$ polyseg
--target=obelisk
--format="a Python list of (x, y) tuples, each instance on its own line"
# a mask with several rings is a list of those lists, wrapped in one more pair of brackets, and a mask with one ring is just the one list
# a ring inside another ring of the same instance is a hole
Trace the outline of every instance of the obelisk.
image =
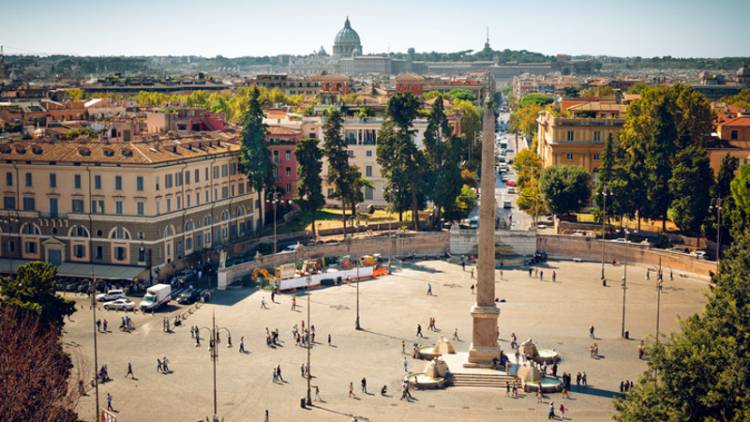
[(493, 358), (499, 358), (500, 349), (497, 344), (497, 323), (499, 315), (499, 310), (495, 303), (495, 222), (496, 210), (495, 187), (496, 179), (494, 162), (495, 158), (495, 118), (492, 102), (488, 100), (485, 104), (483, 119), (481, 159), (480, 208), (480, 217), (478, 231), (478, 259), (477, 268), (478, 278), (476, 292), (476, 302), (471, 311), (473, 323), (472, 343), (469, 350), (468, 361), (464, 366), (471, 367), (491, 366)]

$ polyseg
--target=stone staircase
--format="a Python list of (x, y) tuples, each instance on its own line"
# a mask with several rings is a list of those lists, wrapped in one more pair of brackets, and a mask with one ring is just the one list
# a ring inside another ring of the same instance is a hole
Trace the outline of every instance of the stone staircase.
[(486, 373), (454, 373), (452, 376), (452, 385), (455, 387), (472, 387), (495, 388), (505, 388), (506, 382), (512, 383), (519, 380), (514, 376), (501, 373), (496, 373), (492, 374)]

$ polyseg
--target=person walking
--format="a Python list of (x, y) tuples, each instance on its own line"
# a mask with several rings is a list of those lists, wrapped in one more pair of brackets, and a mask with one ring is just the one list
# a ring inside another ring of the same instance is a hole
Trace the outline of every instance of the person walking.
[(275, 290), (272, 290), (271, 295), (271, 299), (272, 303), (275, 303)]
[(544, 281), (543, 280), (544, 273), (543, 270), (540, 270), (539, 275), (540, 281)]
[(472, 279), (474, 279), (474, 268), (471, 268), (470, 273), (471, 280)]
[(163, 363), (158, 357), (157, 360), (157, 372), (162, 373), (164, 372), (164, 368)]
[(638, 354), (639, 360), (643, 359), (643, 358), (645, 351), (644, 346), (644, 342), (642, 339), (638, 347)]
[(277, 367), (277, 376), (279, 380), (279, 381), (284, 382), (282, 375), (281, 368), (279, 364)]
[(536, 392), (537, 402), (538, 403), (542, 403), (542, 401), (543, 397), (541, 388), (541, 384), (540, 382), (539, 387)]
[(106, 396), (107, 406), (107, 410), (114, 412), (114, 409), (112, 405), (112, 395), (109, 393), (108, 392)]
[(405, 354), (405, 340), (402, 340), (402, 354)]
[(133, 371), (131, 362), (128, 362), (127, 372), (125, 377), (127, 377), (129, 376), (133, 379), (135, 379)]
[(585, 372), (582, 372), (581, 378), (581, 382), (585, 387), (587, 384), (587, 376)]
[(332, 338), (330, 332), (327, 337), (327, 340), (328, 346), (331, 346)]
[(265, 413), (264, 422), (269, 422), (269, 410), (267, 409), (266, 408)]
[(367, 390), (366, 385), (367, 387), (367, 382), (365, 377), (364, 376), (361, 380), (361, 389), (364, 394), (367, 394)]
[(576, 376), (576, 384), (578, 387), (581, 383), (582, 377), (581, 372), (578, 372)]
[(421, 324), (417, 324), (417, 331), (416, 336), (419, 337), (424, 338), (423, 334), (422, 333), (422, 329)]
[(246, 353), (244, 340), (244, 336), (242, 336), (240, 340), (239, 348), (239, 352), (242, 353)]
[(590, 338), (595, 339), (595, 328), (592, 324), (592, 326), (590, 326), (589, 331)]
[(349, 389), (348, 396), (349, 398), (353, 398), (354, 396), (353, 388), (353, 384), (351, 381), (349, 384)]
[(457, 328), (454, 329), (453, 340), (458, 341), (459, 341), (459, 337)]
[(262, 296), (261, 301), (260, 308), (263, 309), (268, 309), (268, 308), (265, 302), (265, 298), (263, 297)]
[(506, 397), (510, 397), (510, 393), (511, 389), (510, 382), (508, 381), (506, 381)]
[(427, 293), (426, 293), (429, 297), (429, 295), (433, 295), (432, 290), (432, 288), (431, 283), (428, 283), (427, 289)]
[(549, 408), (548, 419), (552, 419), (555, 418), (555, 411), (554, 402), (552, 401), (550, 401)]
[(292, 303), (291, 310), (294, 311), (296, 310), (296, 297), (292, 297)]
[(566, 409), (563, 403), (561, 403), (559, 409), (561, 421), (565, 419), (565, 415)]
[(462, 271), (465, 272), (465, 268), (466, 264), (465, 259), (463, 256), (461, 259), (461, 263)]
[(162, 360), (163, 364), (163, 371), (166, 375), (167, 374), (170, 372), (168, 365), (168, 360), (166, 356), (164, 356)]
[(553, 283), (556, 282), (556, 271), (553, 270), (552, 275), (552, 281)]
[(103, 322), (103, 332), (106, 333), (108, 332), (108, 323), (106, 319), (104, 319)]
[(319, 401), (318, 402), (322, 401), (321, 398), (318, 386), (315, 386), (315, 401)]
[(403, 363), (404, 371), (407, 372), (408, 372), (408, 361), (405, 355), (403, 359)]

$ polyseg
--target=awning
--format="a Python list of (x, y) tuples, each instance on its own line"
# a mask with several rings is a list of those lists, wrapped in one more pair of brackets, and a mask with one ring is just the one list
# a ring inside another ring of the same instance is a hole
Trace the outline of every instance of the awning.
[[(133, 280), (143, 272), (147, 272), (147, 268), (136, 266), (114, 265), (79, 263), (65, 262), (57, 267), (58, 271), (58, 276), (66, 277), (89, 278), (93, 277), (104, 280)], [(33, 262), (32, 260), (0, 258), (0, 273), (8, 273), (10, 268), (12, 273), (16, 273), (18, 266), (28, 263)]]

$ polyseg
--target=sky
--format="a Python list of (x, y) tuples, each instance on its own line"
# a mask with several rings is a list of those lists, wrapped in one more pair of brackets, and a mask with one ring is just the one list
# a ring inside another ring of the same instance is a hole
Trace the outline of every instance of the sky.
[(307, 54), (323, 46), (330, 54), (334, 37), (348, 15), (363, 44), (364, 53), (403, 52), (412, 47), (419, 51), (456, 51), (483, 48), (487, 27), (493, 49), (524, 49), (548, 54), (701, 57), (750, 56), (750, 0), (517, 0), (427, 1), (397, 0), (210, 0), (0, 0), (0, 40), (7, 54), (141, 55), (189, 55), (234, 57), (285, 54)]

